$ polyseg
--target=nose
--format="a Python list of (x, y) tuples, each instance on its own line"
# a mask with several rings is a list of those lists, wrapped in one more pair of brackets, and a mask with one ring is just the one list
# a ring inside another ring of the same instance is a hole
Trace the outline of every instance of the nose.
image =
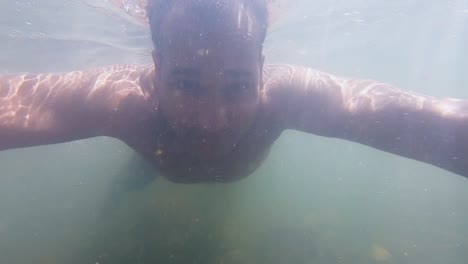
[(196, 121), (200, 128), (212, 132), (224, 130), (229, 126), (228, 107), (223, 90), (224, 76), (222, 66), (214, 63), (206, 76), (204, 76), (202, 84), (205, 92), (203, 98), (201, 98)]
[(226, 129), (228, 126), (227, 108), (223, 100), (219, 98), (210, 98), (200, 105), (199, 112), (197, 118), (197, 122), (200, 127), (208, 131), (214, 132)]

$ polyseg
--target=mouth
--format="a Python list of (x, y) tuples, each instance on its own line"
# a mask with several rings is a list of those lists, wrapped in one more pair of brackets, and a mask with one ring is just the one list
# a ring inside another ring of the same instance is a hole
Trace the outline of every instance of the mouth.
[(184, 129), (176, 131), (176, 135), (173, 139), (176, 147), (179, 151), (197, 160), (216, 160), (225, 156), (233, 150), (237, 144), (238, 138), (235, 134), (227, 130), (209, 131), (202, 129)]

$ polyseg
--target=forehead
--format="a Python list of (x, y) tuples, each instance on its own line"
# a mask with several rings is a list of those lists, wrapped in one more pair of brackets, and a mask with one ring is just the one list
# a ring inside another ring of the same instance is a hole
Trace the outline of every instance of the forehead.
[(234, 65), (251, 64), (257, 62), (261, 59), (261, 43), (259, 36), (259, 31), (255, 24), (251, 14), (247, 11), (240, 7), (215, 13), (209, 17), (210, 12), (215, 12), (209, 10), (204, 13), (196, 12), (184, 9), (176, 9), (169, 14), (162, 26), (162, 38), (160, 50), (161, 56), (168, 60), (166, 63), (174, 62), (180, 64), (205, 63), (226, 64), (236, 64)]

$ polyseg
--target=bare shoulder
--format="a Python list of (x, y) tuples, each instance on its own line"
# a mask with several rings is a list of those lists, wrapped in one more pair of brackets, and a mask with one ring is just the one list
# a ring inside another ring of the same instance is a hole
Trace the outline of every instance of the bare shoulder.
[[(94, 86), (89, 91), (87, 95), (87, 106), (91, 109), (98, 109), (97, 112), (108, 113), (109, 123), (112, 131), (106, 133), (112, 136), (122, 137), (121, 133), (126, 134), (132, 126), (139, 124), (140, 120), (146, 119), (152, 114), (153, 109), (148, 98), (154, 89), (153, 74), (154, 76), (154, 65), (115, 65), (98, 70), (100, 73), (95, 77)], [(119, 135), (113, 135), (114, 132), (119, 132)]]
[(263, 83), (262, 96), (266, 103), (272, 104), (273, 107), (277, 108), (281, 106), (291, 108), (293, 104), (297, 104), (306, 94), (314, 93), (314, 95), (319, 95), (325, 93), (337, 93), (341, 92), (340, 86), (343, 79), (337, 77), (305, 66), (285, 64), (270, 64), (264, 66), (263, 73)]
[(273, 118), (272, 122), (276, 122), (285, 128), (298, 129), (297, 123), (304, 124), (305, 113), (311, 113), (306, 123), (312, 123), (321, 125), (325, 123), (330, 123), (343, 113), (343, 84), (345, 79), (304, 66), (299, 65), (279, 64), (264, 66), (263, 77), (264, 83), (262, 91), (262, 105), (264, 110)]
[(263, 72), (264, 82), (264, 89), (285, 89), (289, 87), (309, 87), (313, 85), (317, 86), (325, 84), (339, 83), (341, 81), (345, 80), (345, 78), (340, 77), (317, 70), (306, 66), (286, 64), (269, 64), (264, 66)]
[(16, 74), (0, 75), (0, 110), (0, 149), (31, 146), (56, 143), (96, 136), (115, 136), (136, 119), (134, 115), (144, 115), (149, 107), (145, 97), (144, 88), (154, 70), (150, 66), (140, 65), (116, 65), (82, 71), (76, 71), (60, 73), (32, 74)]
[(113, 103), (118, 103), (129, 96), (131, 96), (143, 99), (144, 97), (145, 86), (149, 83), (148, 79), (149, 79), (154, 67), (143, 65), (115, 65), (113, 66), (107, 67), (97, 70), (101, 72), (96, 77), (97, 79), (94, 83), (94, 88), (89, 92), (97, 92), (101, 91), (108, 99), (113, 99)]

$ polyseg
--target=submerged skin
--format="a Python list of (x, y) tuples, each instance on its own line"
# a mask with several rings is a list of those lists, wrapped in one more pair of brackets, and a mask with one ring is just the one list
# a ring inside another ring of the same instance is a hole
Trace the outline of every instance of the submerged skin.
[(464, 100), (434, 98), (401, 91), (389, 85), (371, 81), (342, 79), (310, 69), (291, 65), (265, 65), (263, 72), (264, 81), (259, 108), (255, 121), (242, 137), (228, 152), (215, 156), (200, 155), (199, 149), (187, 148), (177, 142), (177, 137), (147, 95), (154, 73), (154, 66), (117, 66), (85, 72), (62, 74), (2, 76), (0, 84), (1, 103), (0, 112), (0, 149), (6, 149), (57, 143), (97, 136), (111, 136), (120, 139), (149, 160), (169, 179), (176, 182), (229, 182), (246, 176), (257, 168), (266, 156), (271, 145), (285, 129), (294, 129), (323, 136), (342, 138), (365, 144), (386, 151), (432, 164), (467, 177), (468, 168), (466, 164), (468, 145), (467, 131), (468, 105)]
[(209, 25), (209, 19), (178, 10), (169, 15), (162, 28), (164, 37), (171, 40), (170, 45), (156, 45), (153, 55), (154, 65), (124, 65), (67, 73), (33, 75), (29, 74), (0, 76), (0, 150), (56, 143), (99, 136), (117, 137), (154, 164), (155, 168), (171, 181), (185, 183), (212, 182), (230, 182), (247, 176), (257, 168), (267, 155), (271, 145), (285, 129), (293, 129), (322, 136), (345, 139), (437, 166), (468, 178), (468, 101), (459, 99), (440, 99), (400, 90), (390, 85), (370, 80), (346, 79), (301, 66), (287, 65), (264, 65), (257, 27), (248, 11), (223, 14), (226, 24)]

